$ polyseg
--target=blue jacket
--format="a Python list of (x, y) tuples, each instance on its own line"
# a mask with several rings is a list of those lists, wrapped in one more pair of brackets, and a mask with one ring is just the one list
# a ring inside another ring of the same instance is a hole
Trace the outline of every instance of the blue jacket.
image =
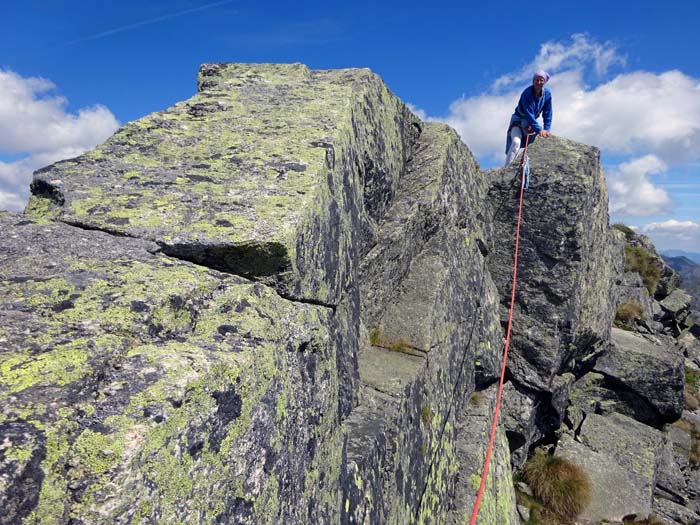
[(540, 131), (543, 129), (537, 120), (541, 114), (544, 122), (544, 129), (550, 132), (552, 120), (552, 98), (550, 90), (544, 86), (542, 95), (536, 99), (533, 86), (529, 86), (522, 93), (518, 104), (511, 119), (511, 126), (517, 122), (523, 127), (522, 121), (526, 122), (525, 128), (532, 126), (534, 131)]
[[(538, 98), (535, 95), (533, 86), (529, 86), (522, 92), (517, 106), (511, 118), (507, 134), (506, 153), (510, 146), (510, 130), (513, 126), (517, 125), (526, 130), (532, 125), (532, 132), (540, 132), (543, 128), (537, 120), (541, 114), (544, 122), (544, 129), (550, 132), (553, 112), (552, 109), (552, 98), (550, 90), (544, 86), (542, 95)], [(535, 138), (533, 137), (530, 142)]]

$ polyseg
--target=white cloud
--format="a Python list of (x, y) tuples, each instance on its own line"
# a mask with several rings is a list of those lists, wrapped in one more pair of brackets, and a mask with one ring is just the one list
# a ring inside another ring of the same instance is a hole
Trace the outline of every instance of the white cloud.
[(117, 129), (118, 123), (113, 114), (103, 105), (79, 109), (76, 115), (66, 111), (67, 102), (65, 98), (54, 94), (55, 86), (49, 80), (36, 77), (25, 78), (11, 71), (0, 70), (0, 153), (20, 155), (21, 159), (11, 162), (0, 162), (0, 208), (20, 211), (25, 205), (32, 172), (36, 169), (59, 160), (76, 156), (104, 141)]
[(669, 220), (668, 221), (651, 223), (635, 228), (637, 232), (647, 235), (652, 239), (658, 249), (679, 248), (687, 251), (696, 252), (700, 251), (700, 222)]
[(661, 173), (667, 169), (666, 164), (653, 154), (642, 157), (623, 163), (612, 169), (608, 170), (607, 176), (610, 199), (610, 211), (619, 215), (638, 216), (660, 215), (670, 212), (673, 206), (673, 202), (667, 192), (662, 188), (653, 185), (648, 176)]
[(20, 211), (16, 209), (15, 203), (21, 200), (23, 197), (18, 194), (9, 192), (4, 190), (0, 189), (0, 210)]
[(559, 80), (552, 80), (552, 89), (555, 94), (555, 126), (558, 133), (579, 141), (595, 145), (606, 152), (626, 154), (645, 152), (656, 155), (671, 165), (697, 161), (700, 154), (700, 82), (676, 70), (659, 74), (636, 72), (620, 75), (611, 80), (592, 89), (586, 90), (579, 76), (571, 72), (564, 73)]
[(550, 73), (557, 71), (572, 69), (580, 69), (590, 63), (597, 75), (604, 75), (610, 67), (616, 64), (624, 65), (626, 61), (625, 57), (619, 54), (613, 43), (609, 42), (600, 43), (592, 39), (587, 34), (574, 34), (571, 38), (571, 44), (567, 45), (552, 41), (542, 44), (537, 57), (518, 72), (501, 76), (494, 83), (493, 88), (499, 89), (530, 80), (535, 70), (543, 69)]

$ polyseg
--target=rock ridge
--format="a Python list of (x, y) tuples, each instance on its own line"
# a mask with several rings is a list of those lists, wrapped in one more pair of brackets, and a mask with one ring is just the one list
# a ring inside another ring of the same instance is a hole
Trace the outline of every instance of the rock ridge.
[[(25, 214), (0, 214), (0, 436), (0, 524), (273, 523), (464, 524), (475, 500), (501, 363), (517, 201), (517, 166), (483, 171), (456, 132), (444, 124), (420, 121), (369, 69), (312, 70), (301, 64), (220, 64), (202, 65), (194, 97), (125, 125), (95, 150), (37, 171)], [(479, 521), (483, 525), (519, 524), (528, 512), (511, 480), (537, 447), (581, 463), (596, 484), (587, 519), (662, 518), (671, 523), (696, 523), (700, 507), (697, 460), (700, 431), (700, 347), (697, 315), (674, 270), (658, 261), (655, 283), (634, 266), (631, 255), (662, 261), (647, 238), (608, 226), (607, 190), (597, 149), (555, 136), (531, 144), (531, 185), (526, 193), (514, 328), (496, 448)]]

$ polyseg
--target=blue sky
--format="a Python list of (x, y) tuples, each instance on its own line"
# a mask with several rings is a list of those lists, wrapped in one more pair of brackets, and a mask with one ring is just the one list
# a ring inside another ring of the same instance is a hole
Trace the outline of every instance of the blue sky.
[(549, 70), (554, 101), (554, 133), (600, 147), (609, 189), (612, 220), (624, 222), (651, 236), (660, 249), (677, 248), (700, 253), (700, 60), (696, 59), (700, 43), (700, 1), (667, 2), (597, 1), (573, 2), (379, 2), (268, 2), (178, 0), (136, 1), (76, 1), (3, 0), (0, 14), (0, 208), (21, 210), (33, 169), (78, 154), (106, 139), (120, 125), (194, 95), (197, 69), (204, 62), (302, 62), (313, 68), (369, 67), (383, 77), (391, 89), (424, 117), (452, 123), (485, 168), (501, 162), (506, 123), (534, 68), (544, 66)]

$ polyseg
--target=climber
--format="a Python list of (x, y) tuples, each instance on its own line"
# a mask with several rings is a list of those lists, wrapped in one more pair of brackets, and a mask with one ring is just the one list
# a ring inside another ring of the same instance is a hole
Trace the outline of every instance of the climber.
[[(527, 134), (533, 134), (528, 141), (533, 142), (536, 136), (549, 137), (552, 120), (552, 99), (550, 90), (544, 86), (550, 77), (547, 72), (540, 70), (533, 75), (532, 86), (527, 87), (522, 93), (517, 106), (511, 118), (507, 134), (506, 145), (506, 157), (505, 166), (509, 165), (519, 152), (523, 137)], [(542, 115), (544, 127), (536, 120)]]

